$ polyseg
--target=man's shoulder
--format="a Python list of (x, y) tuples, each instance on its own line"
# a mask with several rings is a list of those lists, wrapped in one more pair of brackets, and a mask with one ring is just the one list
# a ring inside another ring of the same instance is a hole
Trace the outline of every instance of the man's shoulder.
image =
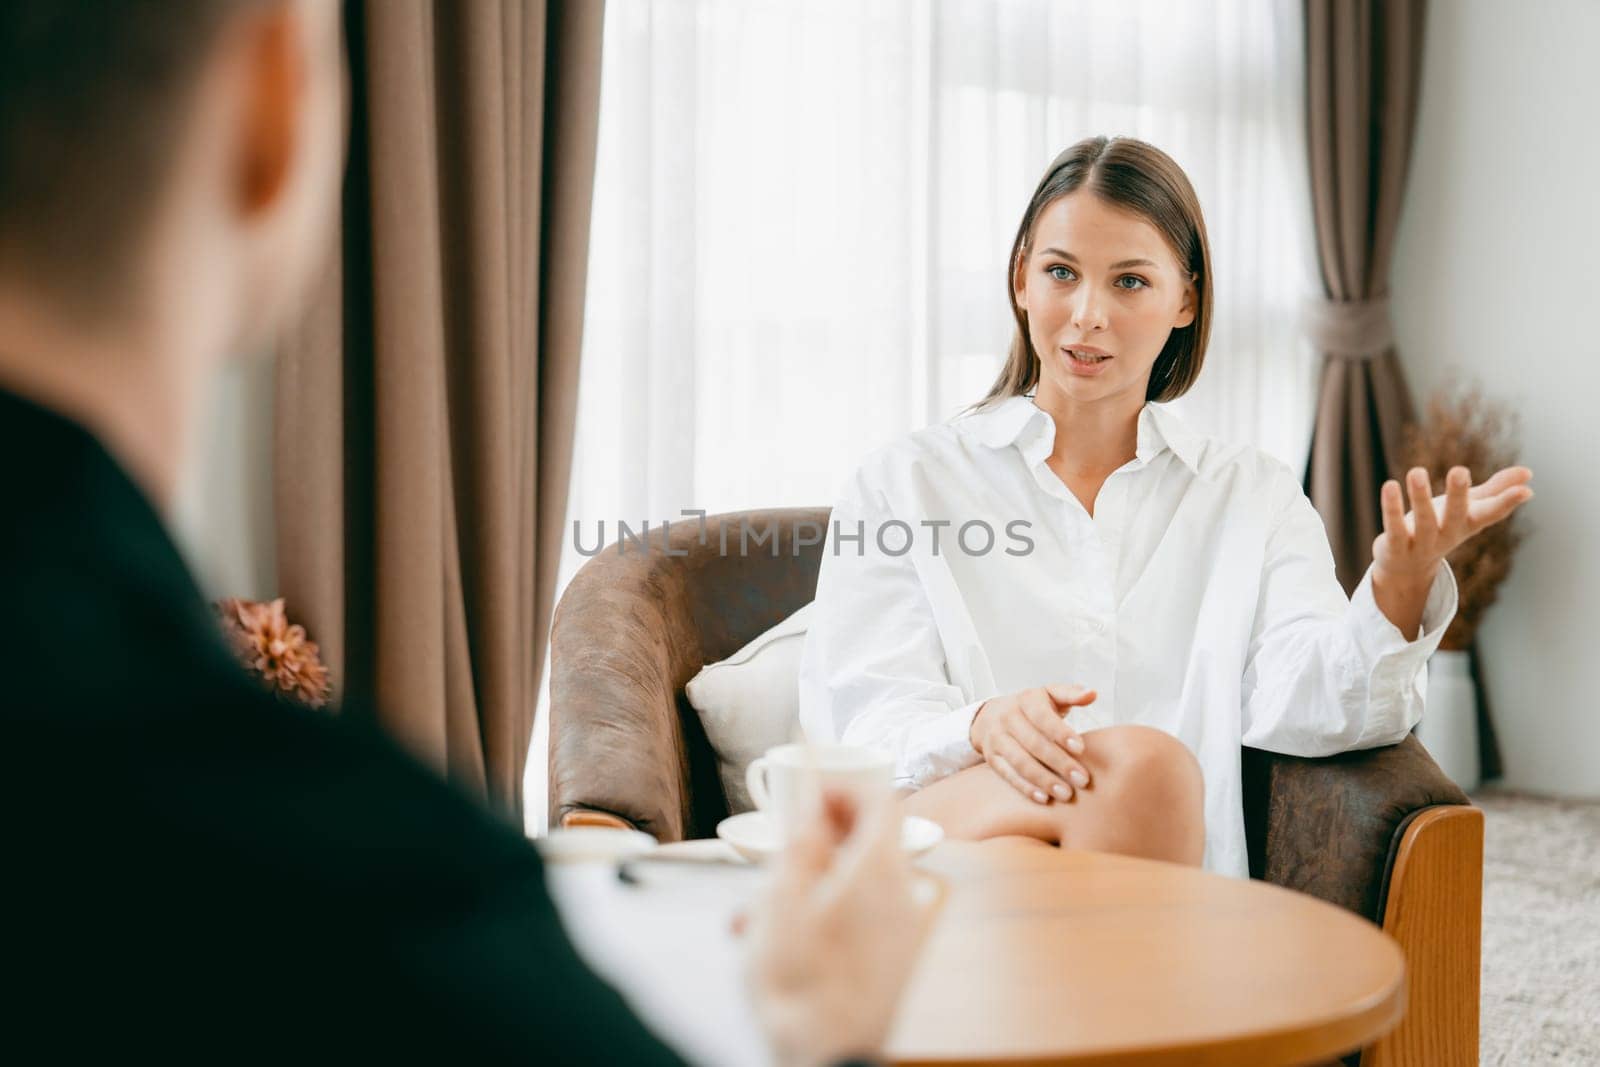
[[(489, 854), (492, 864), (527, 861), (520, 830), (512, 832), (402, 749), (379, 724), (379, 716), (360, 702), (333, 711), (307, 707), (274, 694), (236, 662), (203, 601), (142, 594), (136, 577), (96, 568), (66, 553), (40, 553), (25, 561), (0, 561), (0, 671), (6, 679), (0, 699), (9, 741), (36, 761), (38, 790), (51, 791), (50, 778), (68, 768), (121, 801), (151, 835), (171, 834), (223, 848), (277, 842), (286, 848), (280, 868), (287, 871), (302, 858), (330, 849), (353, 871), (366, 843), (421, 860), (416, 846), (425, 843), (437, 864), (467, 872)], [(287, 843), (294, 839), (313, 847), (298, 855)]]
[[(103, 817), (136, 827), (152, 854), (166, 854), (172, 868), (161, 877), (183, 878), (185, 870), (223, 860), (245, 866), (292, 892), (318, 892), (329, 909), (355, 907), (367, 894), (401, 901), (421, 885), (461, 900), (476, 895), (519, 866), (535, 878), (539, 864), (518, 828), (506, 824), (395, 743), (364, 703), (315, 709), (278, 695), (225, 657), (195, 646), (156, 650), (132, 641), (126, 651), (88, 647), (59, 657), (47, 643), (35, 647), (48, 658), (5, 700), (8, 740), (33, 762), (10, 776), (6, 790), (46, 797), (58, 792), (68, 771), (76, 791), (112, 801)], [(70, 808), (46, 811), (41, 818), (59, 817), (55, 832), (69, 837), (81, 830)], [(8, 672), (29, 668), (11, 661)]]

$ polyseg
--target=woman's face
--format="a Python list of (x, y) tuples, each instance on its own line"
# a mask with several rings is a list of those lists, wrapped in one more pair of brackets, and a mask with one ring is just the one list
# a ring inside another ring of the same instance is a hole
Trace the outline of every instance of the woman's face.
[[(1151, 371), (1172, 330), (1194, 322), (1197, 296), (1193, 279), (1179, 263), (1160, 231), (1142, 217), (1110, 205), (1083, 188), (1050, 203), (1037, 219), (1032, 237), (1013, 282), (1018, 305), (1026, 314), (1031, 342), (1041, 361), (1040, 392), (1054, 392), (1085, 401), (1134, 394), (1142, 407)], [(1090, 363), (1097, 351), (1109, 357)], [(1083, 361), (1072, 352), (1086, 348)]]

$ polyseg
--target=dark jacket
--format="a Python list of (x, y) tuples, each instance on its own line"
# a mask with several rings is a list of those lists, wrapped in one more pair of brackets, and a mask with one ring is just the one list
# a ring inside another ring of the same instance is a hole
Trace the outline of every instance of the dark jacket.
[(235, 663), (210, 610), (154, 509), (115, 461), (78, 425), (0, 391), (0, 805), (4, 812), (5, 927), (0, 951), (10, 992), (0, 998), (0, 1032), (9, 1050), (34, 1045), (63, 1060), (90, 1052), (208, 1059), (450, 1056), (450, 1062), (501, 1058), (526, 1062), (677, 1062), (575, 954), (558, 923), (536, 853), (522, 836), (435, 778), (367, 724), (371, 716), (307, 710), (272, 698)]

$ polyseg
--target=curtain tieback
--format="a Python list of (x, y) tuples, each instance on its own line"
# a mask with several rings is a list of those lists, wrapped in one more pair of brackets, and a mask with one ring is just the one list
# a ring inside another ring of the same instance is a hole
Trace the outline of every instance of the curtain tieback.
[(1393, 346), (1394, 340), (1389, 300), (1386, 296), (1366, 300), (1339, 301), (1316, 298), (1307, 300), (1304, 307), (1303, 321), (1313, 344), (1318, 350), (1340, 358), (1362, 360), (1375, 358)]

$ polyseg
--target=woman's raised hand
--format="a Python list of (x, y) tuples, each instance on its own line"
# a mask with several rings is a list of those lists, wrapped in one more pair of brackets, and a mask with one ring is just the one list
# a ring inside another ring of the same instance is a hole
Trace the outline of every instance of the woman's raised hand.
[(1041, 804), (1072, 799), (1074, 789), (1089, 785), (1089, 772), (1076, 757), (1084, 752), (1084, 740), (1065, 718), (1072, 707), (1090, 704), (1096, 697), (1095, 691), (1079, 685), (1056, 684), (1024, 690), (986, 701), (977, 711), (969, 732), (972, 745), (999, 776), (1028, 798)]
[(1501, 469), (1477, 487), (1472, 485), (1469, 469), (1457, 465), (1447, 472), (1445, 494), (1432, 497), (1427, 471), (1420, 467), (1410, 469), (1406, 481), (1412, 510), (1404, 512), (1401, 486), (1394, 479), (1384, 483), (1380, 498), (1384, 530), (1373, 543), (1374, 564), (1399, 580), (1411, 578), (1430, 583), (1439, 563), (1463, 542), (1510, 515), (1535, 494), (1527, 484), (1533, 476), (1529, 468), (1518, 466)]

